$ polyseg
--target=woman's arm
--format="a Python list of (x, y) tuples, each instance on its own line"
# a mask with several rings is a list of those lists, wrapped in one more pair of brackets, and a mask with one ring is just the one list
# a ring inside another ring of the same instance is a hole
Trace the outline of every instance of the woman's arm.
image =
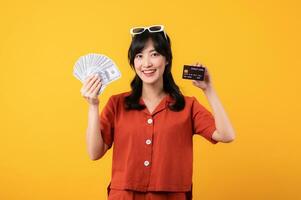
[(235, 133), (232, 126), (230, 121), (218, 97), (213, 87), (211, 86), (204, 90), (204, 93), (208, 100), (214, 115), (215, 123), (217, 130), (213, 133), (212, 138), (217, 141), (226, 142), (226, 143), (231, 142), (235, 139)]
[(86, 136), (87, 148), (89, 156), (91, 160), (97, 160), (101, 158), (105, 153), (108, 148), (106, 144), (104, 142), (102, 137), (100, 128), (99, 111), (99, 101), (97, 93), (101, 87), (102, 84), (100, 78), (97, 74), (93, 76), (89, 76), (85, 81), (81, 89), (81, 93), (84, 98), (86, 99), (89, 104), (88, 119), (88, 124)]
[[(217, 130), (213, 133), (212, 137), (214, 140), (226, 143), (233, 141), (235, 138), (235, 133), (232, 126), (230, 121), (213, 87), (212, 81), (209, 72), (207, 68), (206, 67), (204, 81), (197, 81), (193, 80), (192, 83), (197, 87), (201, 88), (206, 96), (212, 109), (215, 121), (216, 128)], [(195, 66), (201, 66), (200, 64), (196, 63)]]
[(104, 142), (101, 133), (100, 126), (99, 113), (99, 109), (98, 105), (89, 105), (88, 118), (88, 124), (86, 136), (87, 148), (89, 156), (91, 160), (97, 160), (101, 158), (105, 153), (108, 148), (108, 147)]

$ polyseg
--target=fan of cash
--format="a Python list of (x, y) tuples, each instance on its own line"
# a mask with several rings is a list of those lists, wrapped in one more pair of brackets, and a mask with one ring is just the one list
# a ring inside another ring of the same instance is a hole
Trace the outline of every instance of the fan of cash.
[(97, 73), (101, 79), (102, 85), (98, 93), (98, 95), (102, 93), (107, 85), (112, 82), (120, 78), (121, 74), (115, 63), (108, 57), (104, 55), (100, 54), (92, 53), (90, 53), (80, 57), (76, 62), (74, 66), (73, 75), (83, 83), (86, 79), (89, 76)]

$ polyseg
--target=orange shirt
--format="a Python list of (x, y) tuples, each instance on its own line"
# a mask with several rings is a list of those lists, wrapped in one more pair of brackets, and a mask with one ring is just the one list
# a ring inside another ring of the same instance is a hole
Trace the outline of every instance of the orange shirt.
[[(184, 109), (178, 112), (169, 109), (167, 105), (175, 100), (169, 95), (165, 96), (151, 114), (146, 107), (144, 110), (125, 110), (124, 105), (124, 97), (131, 93), (125, 92), (111, 96), (100, 115), (100, 121), (101, 133), (105, 143), (111, 148), (114, 142), (113, 148), (112, 169), (110, 188), (123, 190), (127, 189), (144, 192), (149, 191), (158, 191), (183, 192), (192, 190), (193, 135), (197, 134), (202, 136), (213, 144), (217, 143), (211, 136), (216, 129), (213, 115), (193, 97), (184, 96), (185, 100), (185, 105)], [(139, 103), (145, 105), (141, 97)]]

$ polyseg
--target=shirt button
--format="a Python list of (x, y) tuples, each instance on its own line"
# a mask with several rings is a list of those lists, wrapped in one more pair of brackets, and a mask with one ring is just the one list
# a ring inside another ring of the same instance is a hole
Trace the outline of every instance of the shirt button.
[(147, 145), (151, 144), (151, 140), (149, 139), (147, 139), (146, 142)]
[(147, 161), (144, 161), (144, 165), (147, 166), (150, 164), (149, 161), (145, 160)]
[(153, 121), (150, 117), (147, 121), (148, 124), (152, 124)]

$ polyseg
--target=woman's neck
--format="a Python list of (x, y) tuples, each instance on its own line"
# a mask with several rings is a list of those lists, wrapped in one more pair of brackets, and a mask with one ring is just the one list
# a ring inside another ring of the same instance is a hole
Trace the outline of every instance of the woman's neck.
[(160, 83), (159, 80), (157, 83), (150, 85), (152, 84), (144, 84), (143, 82), (142, 93), (142, 98), (148, 100), (161, 99), (164, 95), (165, 97), (166, 93), (163, 88), (163, 79)]

